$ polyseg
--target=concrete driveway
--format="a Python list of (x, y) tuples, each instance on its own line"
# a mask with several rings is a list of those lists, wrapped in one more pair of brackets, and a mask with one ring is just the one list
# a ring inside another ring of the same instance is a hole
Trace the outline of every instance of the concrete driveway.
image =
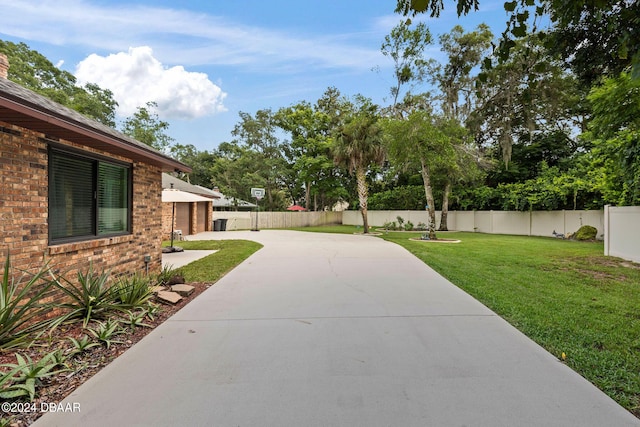
[(36, 426), (525, 426), (640, 426), (639, 420), (478, 302), (454, 286), (401, 247), (374, 237), (264, 230), (259, 232), (202, 233), (197, 239), (246, 238), (264, 243), (263, 248), (69, 396), (65, 402), (80, 405), (80, 413), (49, 413), (36, 422)]

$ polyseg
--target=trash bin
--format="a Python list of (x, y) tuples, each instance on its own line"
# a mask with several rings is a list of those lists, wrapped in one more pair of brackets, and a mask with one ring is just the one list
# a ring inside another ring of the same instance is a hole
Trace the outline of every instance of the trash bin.
[(217, 219), (213, 221), (213, 231), (221, 231), (221, 225), (222, 223), (220, 219)]
[(220, 231), (226, 231), (226, 228), (228, 219), (224, 218), (226, 219), (219, 219), (220, 222), (221, 220)]

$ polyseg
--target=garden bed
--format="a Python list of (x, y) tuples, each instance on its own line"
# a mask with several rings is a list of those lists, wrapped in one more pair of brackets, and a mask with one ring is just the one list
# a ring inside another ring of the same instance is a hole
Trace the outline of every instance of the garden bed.
[[(66, 358), (64, 362), (67, 366), (56, 368), (61, 371), (53, 376), (42, 379), (35, 398), (32, 403), (34, 408), (40, 408), (42, 404), (58, 404), (78, 387), (142, 339), (187, 304), (211, 286), (208, 282), (188, 283), (194, 287), (194, 292), (184, 298), (176, 305), (160, 305), (158, 313), (152, 319), (145, 319), (145, 323), (150, 326), (138, 326), (132, 329), (123, 324), (125, 332), (117, 335), (108, 347), (103, 344), (92, 347), (78, 354)], [(69, 354), (75, 349), (69, 338), (81, 339), (82, 335), (90, 335), (87, 328), (83, 328), (81, 320), (68, 325), (63, 325), (44, 335), (36, 344), (29, 347), (9, 350), (0, 350), (0, 364), (16, 364), (16, 354), (27, 356), (34, 362), (40, 360), (48, 354), (59, 349), (64, 354)], [(10, 426), (26, 426), (31, 424), (43, 414), (38, 411), (33, 412), (11, 413), (0, 412), (0, 426), (5, 421), (10, 421)], [(90, 322), (86, 327), (91, 328), (96, 326), (96, 322)]]

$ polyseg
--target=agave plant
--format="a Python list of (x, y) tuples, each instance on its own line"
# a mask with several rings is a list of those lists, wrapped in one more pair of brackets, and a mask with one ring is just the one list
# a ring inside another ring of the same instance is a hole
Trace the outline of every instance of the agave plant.
[(86, 327), (89, 321), (93, 319), (102, 319), (107, 318), (110, 313), (123, 309), (118, 300), (118, 296), (117, 287), (108, 285), (110, 273), (104, 272), (97, 274), (91, 265), (86, 273), (79, 271), (77, 275), (77, 283), (74, 283), (64, 278), (60, 281), (55, 282), (56, 286), (65, 294), (69, 297), (67, 302), (61, 304), (58, 306), (69, 311), (57, 319), (54, 326), (60, 325), (62, 323), (72, 319), (83, 319), (83, 326)]
[(148, 317), (149, 313), (147, 309), (143, 309), (136, 312), (132, 311), (128, 311), (123, 323), (129, 326), (130, 330), (134, 330), (138, 327), (153, 327), (149, 324), (144, 322), (147, 317)]
[(43, 314), (52, 308), (52, 304), (46, 304), (42, 302), (43, 297), (56, 280), (49, 277), (49, 270), (46, 264), (35, 274), (24, 273), (20, 279), (15, 280), (10, 273), (11, 267), (10, 257), (8, 254), (4, 266), (4, 271), (0, 285), (0, 348), (11, 348), (24, 344), (30, 334), (42, 330), (48, 325), (47, 321), (42, 320)]
[(85, 333), (80, 339), (76, 339), (72, 337), (67, 338), (72, 342), (73, 348), (69, 350), (72, 356), (78, 354), (82, 353), (86, 351), (91, 348), (99, 345), (99, 343), (91, 341), (91, 340)]
[(150, 279), (137, 272), (135, 275), (120, 278), (115, 286), (115, 291), (117, 295), (117, 299), (123, 307), (127, 309), (145, 307), (153, 294), (152, 288), (150, 286)]
[(94, 329), (89, 329), (89, 332), (99, 341), (105, 344), (108, 349), (112, 343), (118, 343), (121, 341), (115, 341), (113, 337), (123, 332), (121, 327), (119, 321), (113, 318), (109, 318), (106, 322), (97, 322), (98, 326)]
[(5, 383), (0, 391), (0, 398), (7, 399), (12, 399), (25, 396), (29, 398), (29, 401), (33, 401), (36, 393), (36, 388), (39, 384), (41, 379), (55, 375), (65, 369), (54, 371), (60, 364), (54, 352), (46, 355), (37, 362), (33, 362), (29, 356), (24, 356), (16, 354), (17, 363), (1, 365), (3, 367), (9, 368), (8, 374), (1, 381)]

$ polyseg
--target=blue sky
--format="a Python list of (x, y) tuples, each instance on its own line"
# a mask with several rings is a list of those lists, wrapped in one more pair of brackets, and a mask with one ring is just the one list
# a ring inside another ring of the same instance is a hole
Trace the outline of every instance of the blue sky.
[[(393, 13), (396, 0), (242, 0), (176, 1), (158, 0), (0, 0), (3, 18), (0, 27), (0, 39), (23, 42), (44, 55), (56, 65), (76, 75), (80, 82), (94, 82), (113, 91), (120, 105), (119, 118), (129, 116), (139, 106), (149, 101), (158, 102), (158, 116), (170, 124), (168, 134), (181, 144), (192, 144), (200, 150), (213, 150), (220, 142), (232, 140), (231, 130), (237, 122), (239, 111), (253, 113), (260, 109), (285, 107), (303, 100), (314, 103), (329, 86), (335, 86), (345, 95), (363, 94), (381, 105), (386, 105), (392, 78), (392, 63), (379, 52), (384, 37), (403, 18)], [(507, 18), (500, 0), (482, 0), (480, 11), (458, 19), (453, 1), (445, 0), (445, 13), (438, 19), (423, 17), (435, 38), (459, 24), (469, 31), (482, 22), (489, 24), (496, 35), (502, 32)], [(439, 47), (435, 44), (426, 53), (434, 59), (443, 59)]]

